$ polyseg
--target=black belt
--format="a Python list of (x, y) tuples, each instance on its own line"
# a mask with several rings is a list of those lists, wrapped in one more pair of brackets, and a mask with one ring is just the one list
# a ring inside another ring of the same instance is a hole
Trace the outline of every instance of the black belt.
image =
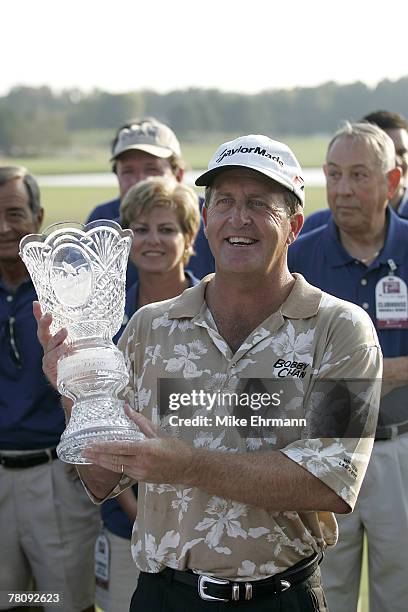
[(378, 427), (375, 434), (375, 440), (388, 440), (393, 439), (400, 435), (408, 432), (408, 421), (399, 425), (390, 425), (382, 427)]
[(26, 453), (19, 455), (14, 455), (0, 454), (0, 463), (3, 467), (12, 469), (19, 468), (29, 468), (49, 462), (57, 458), (57, 453), (55, 448), (42, 451), (34, 451), (31, 453)]
[(196, 589), (201, 599), (208, 601), (232, 601), (249, 600), (256, 596), (277, 595), (306, 580), (315, 572), (322, 559), (323, 554), (316, 554), (306, 560), (301, 561), (287, 570), (274, 576), (262, 580), (247, 582), (242, 581), (236, 582), (204, 575), (195, 574), (190, 571), (182, 571), (165, 568), (160, 574), (171, 580), (177, 581)]

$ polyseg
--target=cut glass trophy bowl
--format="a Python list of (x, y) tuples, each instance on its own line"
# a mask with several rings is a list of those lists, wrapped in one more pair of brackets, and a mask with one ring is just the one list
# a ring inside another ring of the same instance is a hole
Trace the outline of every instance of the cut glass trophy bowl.
[(55, 334), (63, 326), (68, 332), (66, 351), (57, 363), (57, 382), (59, 392), (73, 400), (72, 415), (57, 448), (58, 457), (67, 463), (82, 464), (90, 462), (81, 456), (83, 449), (93, 443), (107, 441), (136, 441), (145, 437), (124, 412), (124, 401), (118, 397), (127, 384), (129, 379), (123, 354), (113, 343), (112, 338), (120, 328), (124, 316), (126, 268), (132, 237), (132, 230), (123, 230), (117, 223), (107, 220), (99, 220), (84, 226), (74, 227), (72, 223), (55, 224), (41, 234), (26, 235), (20, 242), (20, 254), (32, 279), (43, 313), (49, 312), (52, 316), (51, 333)]

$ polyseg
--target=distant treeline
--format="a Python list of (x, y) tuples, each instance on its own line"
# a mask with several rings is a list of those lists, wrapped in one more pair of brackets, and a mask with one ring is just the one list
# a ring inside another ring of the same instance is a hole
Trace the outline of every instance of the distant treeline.
[(343, 119), (357, 119), (368, 112), (380, 109), (396, 111), (408, 117), (408, 76), (396, 81), (383, 80), (373, 89), (360, 82), (344, 85), (330, 82), (314, 87), (264, 91), (253, 95), (221, 92), (217, 90), (192, 89), (175, 91), (163, 94), (152, 91), (143, 91), (115, 94), (99, 90), (86, 93), (76, 90), (69, 90), (57, 93), (46, 87), (39, 88), (20, 86), (11, 89), (8, 94), (0, 98), (0, 151), (9, 155), (38, 154), (69, 146), (72, 132), (84, 130), (114, 130), (121, 124), (134, 117), (152, 115), (169, 124), (183, 140), (194, 139), (194, 135), (216, 133), (260, 133), (278, 135), (306, 135), (331, 133)]

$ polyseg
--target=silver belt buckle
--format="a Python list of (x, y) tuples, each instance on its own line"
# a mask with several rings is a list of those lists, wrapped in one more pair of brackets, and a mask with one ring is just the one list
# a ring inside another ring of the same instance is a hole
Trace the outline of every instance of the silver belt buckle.
[(222, 579), (218, 579), (208, 576), (204, 575), (200, 575), (198, 581), (198, 592), (201, 599), (208, 601), (215, 601), (228, 602), (230, 599), (221, 598), (212, 596), (205, 593), (205, 589), (207, 588), (207, 583), (211, 584), (220, 585), (228, 585), (230, 581)]

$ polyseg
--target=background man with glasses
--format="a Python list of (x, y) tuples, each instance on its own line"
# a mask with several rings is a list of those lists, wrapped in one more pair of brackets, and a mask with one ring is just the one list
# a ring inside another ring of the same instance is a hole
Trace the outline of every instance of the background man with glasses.
[(64, 609), (74, 612), (94, 609), (93, 549), (99, 525), (99, 513), (84, 492), (74, 469), (56, 459), (56, 446), (65, 427), (64, 416), (58, 393), (50, 386), (42, 372), (42, 360), (43, 352), (36, 335), (36, 324), (32, 312), (32, 300), (36, 298), (36, 293), (24, 264), (19, 256), (19, 242), (27, 234), (39, 232), (43, 216), (38, 186), (34, 178), (22, 167), (0, 167), (0, 454), (0, 547), (2, 559), (0, 566), (0, 591), (29, 590), (34, 576), (36, 589), (63, 593)]

